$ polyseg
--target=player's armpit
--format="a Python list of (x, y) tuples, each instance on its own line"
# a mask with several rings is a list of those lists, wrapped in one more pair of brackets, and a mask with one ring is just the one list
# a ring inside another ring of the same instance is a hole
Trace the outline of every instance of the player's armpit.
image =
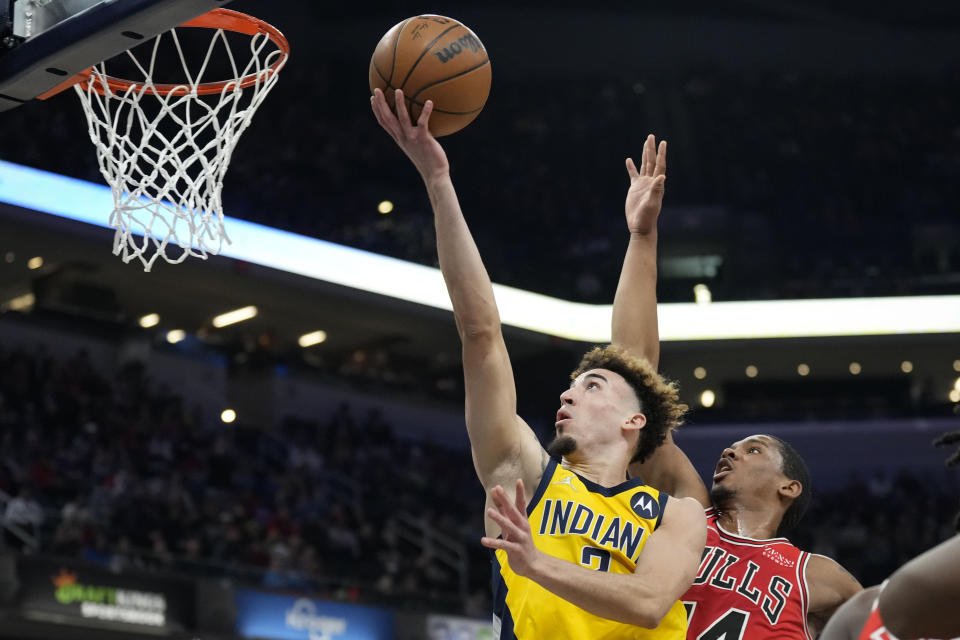
[[(487, 507), (493, 506), (489, 498), (489, 492), (496, 486), (502, 486), (513, 501), (515, 483), (519, 478), (529, 489), (526, 497), (531, 500), (541, 480), (544, 471), (550, 460), (549, 456), (528, 424), (519, 416), (514, 416), (515, 429), (519, 439), (518, 447), (512, 455), (504, 459), (500, 465), (488, 467), (481, 473), (475, 449), (473, 453), (474, 466), (488, 495)], [(496, 533), (496, 529), (489, 525), (496, 525), (488, 520), (487, 534)]]
[(863, 589), (859, 582), (837, 562), (825, 556), (811, 554), (805, 570), (805, 574), (810, 596), (810, 602), (808, 608), (808, 625), (814, 634), (818, 633), (840, 606)]
[(641, 553), (633, 575), (645, 584), (644, 592), (649, 593), (647, 606), (653, 619), (660, 621), (673, 605), (692, 584), (699, 566), (706, 540), (706, 520), (702, 506), (696, 500), (688, 498), (680, 499), (671, 496), (668, 501), (660, 525), (649, 538)]

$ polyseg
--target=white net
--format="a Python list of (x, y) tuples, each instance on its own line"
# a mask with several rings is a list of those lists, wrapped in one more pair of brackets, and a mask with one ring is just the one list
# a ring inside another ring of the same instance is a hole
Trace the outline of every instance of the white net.
[[(238, 63), (236, 34), (216, 28), (204, 54), (192, 58), (184, 53), (183, 35), (176, 28), (127, 53), (126, 66), (142, 77), (119, 83), (107, 73), (107, 61), (94, 67), (88, 80), (74, 86), (87, 116), (89, 134), (96, 147), (100, 170), (112, 190), (114, 206), (109, 225), (115, 229), (113, 252), (127, 263), (138, 258), (148, 272), (159, 256), (169, 263), (178, 263), (190, 256), (206, 259), (208, 254), (219, 254), (224, 242), (230, 243), (224, 224), (221, 194), (225, 175), (236, 143), (270, 90), (274, 87), (287, 54), (262, 33), (241, 37), (247, 60)], [(205, 96), (204, 91), (217, 86), (203, 79), (215, 69), (233, 78), (216, 91)], [(167, 84), (157, 83), (155, 74), (170, 73), (177, 79)], [(212, 33), (205, 29), (181, 27), (193, 37)], [(191, 71), (188, 58), (194, 60), (195, 69)]]

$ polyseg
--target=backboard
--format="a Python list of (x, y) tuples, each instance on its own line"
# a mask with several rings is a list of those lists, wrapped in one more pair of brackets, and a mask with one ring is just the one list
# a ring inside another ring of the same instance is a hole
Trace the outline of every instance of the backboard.
[(14, 0), (0, 3), (0, 111), (8, 110), (48, 92), (93, 65), (118, 55), (144, 41), (216, 8), (224, 6), (231, 0)]

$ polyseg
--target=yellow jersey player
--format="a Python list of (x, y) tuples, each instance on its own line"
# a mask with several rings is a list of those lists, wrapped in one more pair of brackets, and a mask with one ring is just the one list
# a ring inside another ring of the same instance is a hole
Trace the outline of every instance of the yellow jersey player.
[[(484, 545), (494, 550), (495, 638), (505, 639), (684, 639), (686, 615), (678, 599), (694, 579), (706, 536), (705, 517), (698, 503), (667, 496), (626, 477), (628, 464), (649, 454), (679, 422), (685, 407), (678, 402), (676, 388), (663, 381), (648, 363), (614, 348), (597, 349), (587, 355), (560, 400), (555, 439), (547, 452), (527, 424), (516, 415), (516, 390), (492, 286), (460, 209), (445, 152), (427, 129), (433, 103), (426, 101), (416, 123), (411, 122), (402, 92), (396, 91), (396, 113), (392, 112), (379, 88), (370, 99), (377, 120), (412, 161), (424, 181), (434, 213), (439, 260), (461, 340), (466, 399), (465, 413), (475, 469), (487, 493)], [(638, 206), (659, 208), (663, 192), (663, 171), (649, 180), (646, 196), (637, 200)], [(524, 487), (536, 488), (529, 502)]]

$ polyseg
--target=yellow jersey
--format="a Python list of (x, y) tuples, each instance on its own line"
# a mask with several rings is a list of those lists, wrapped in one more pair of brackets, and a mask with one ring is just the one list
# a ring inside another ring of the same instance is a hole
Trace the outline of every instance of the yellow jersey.
[[(535, 544), (543, 552), (594, 570), (626, 574), (634, 572), (639, 557), (650, 535), (660, 523), (667, 503), (668, 495), (644, 484), (639, 478), (630, 479), (614, 487), (603, 487), (563, 468), (556, 459), (551, 459), (526, 510)], [(555, 595), (535, 582), (512, 572), (505, 551), (497, 550), (492, 554), (494, 614), (494, 638), (501, 640), (620, 640), (684, 640), (687, 626), (686, 610), (678, 599), (657, 628), (642, 628), (596, 616)]]

